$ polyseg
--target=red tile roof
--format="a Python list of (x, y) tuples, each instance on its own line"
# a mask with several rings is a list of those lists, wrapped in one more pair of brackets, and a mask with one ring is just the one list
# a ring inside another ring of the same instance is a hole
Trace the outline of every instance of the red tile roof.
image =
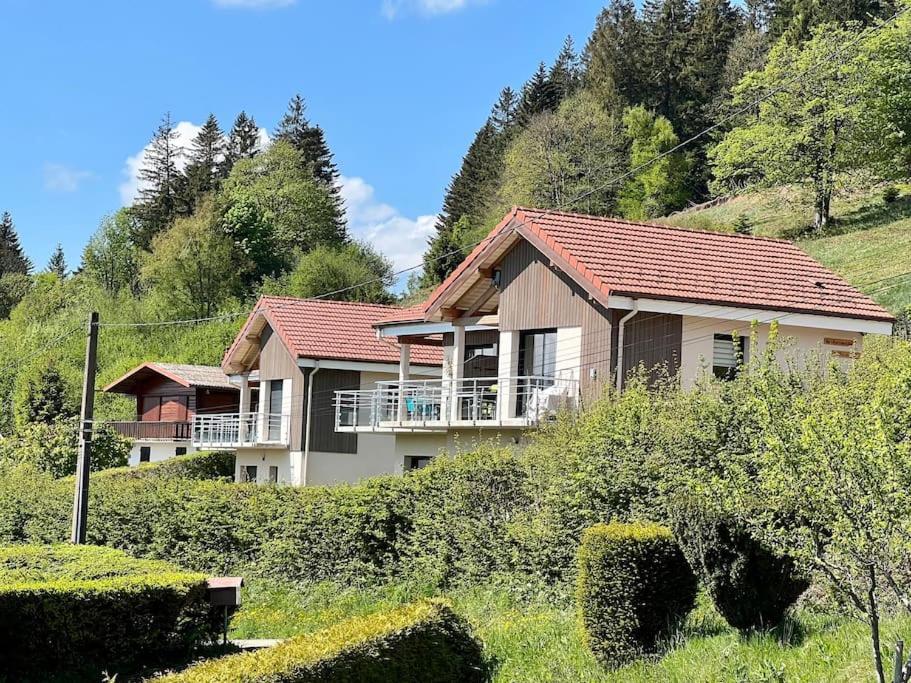
[[(337, 301), (270, 296), (264, 296), (259, 301), (227, 354), (226, 359), (244, 338), (251, 321), (264, 314), (293, 356), (304, 358), (390, 363), (399, 363), (401, 346), (392, 340), (378, 338), (371, 324), (377, 319), (404, 310), (393, 306)], [(411, 349), (411, 363), (424, 365), (442, 365), (442, 352), (440, 348), (414, 345)]]
[(392, 314), (378, 319), (374, 321), (374, 325), (397, 323), (415, 322), (424, 320), (424, 302), (410, 307), (399, 309)]
[(539, 244), (556, 256), (562, 268), (574, 271), (591, 291), (605, 295), (620, 295), (886, 321), (895, 319), (890, 313), (790, 242), (784, 240), (696, 230), (583, 215), (516, 207), (426, 301), (425, 311), (440, 299), (451, 283), (470, 267), (499, 235), (513, 230)]
[(129, 394), (134, 392), (137, 385), (154, 375), (165, 377), (185, 387), (192, 387), (211, 388), (238, 391), (237, 387), (231, 384), (220, 367), (185, 364), (179, 364), (156, 362), (145, 362), (103, 388), (104, 392)]

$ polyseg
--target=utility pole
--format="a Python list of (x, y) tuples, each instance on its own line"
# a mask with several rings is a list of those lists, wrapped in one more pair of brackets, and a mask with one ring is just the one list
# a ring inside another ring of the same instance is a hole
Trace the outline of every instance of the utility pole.
[(87, 334), (83, 390), (82, 396), (79, 450), (77, 461), (71, 539), (72, 544), (84, 544), (86, 535), (86, 521), (88, 509), (89, 477), (91, 466), (91, 452), (93, 429), (93, 418), (99, 318), (98, 312), (91, 312)]

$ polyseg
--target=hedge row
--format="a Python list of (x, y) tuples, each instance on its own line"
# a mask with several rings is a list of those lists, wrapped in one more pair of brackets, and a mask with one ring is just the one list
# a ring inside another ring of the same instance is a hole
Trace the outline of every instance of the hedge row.
[(56, 673), (64, 673), (72, 680), (98, 680), (101, 673), (133, 669), (171, 653), (187, 653), (195, 644), (212, 637), (216, 629), (208, 602), (205, 575), (178, 571), (165, 563), (135, 560), (115, 550), (83, 546), (63, 548), (4, 548), (0, 557), (0, 639), (4, 654), (0, 661), (0, 675), (13, 680), (43, 680)]
[(160, 461), (140, 464), (136, 466), (122, 467), (107, 469), (97, 473), (96, 477), (149, 478), (171, 478), (175, 477), (198, 480), (214, 480), (218, 479), (233, 480), (235, 472), (235, 454), (227, 451), (203, 451), (170, 458)]
[(613, 523), (596, 525), (585, 532), (578, 554), (577, 602), (579, 617), (587, 645), (600, 660), (611, 666), (619, 666), (643, 654), (654, 652), (662, 639), (668, 637), (694, 606), (697, 587), (696, 578), (668, 529), (659, 525), (640, 523), (628, 524)]
[(472, 636), (467, 623), (441, 603), (425, 601), (392, 611), (349, 620), (322, 631), (294, 638), (266, 650), (230, 656), (196, 665), (182, 672), (157, 679), (163, 683), (278, 683), (283, 682), (362, 683), (394, 681), (407, 681), (411, 683), (471, 683), (487, 680), (480, 645)]
[[(518, 514), (529, 506), (522, 466), (509, 451), (485, 449), (441, 461), (405, 477), (380, 477), (355, 486), (297, 488), (158, 477), (92, 476), (87, 533), (90, 543), (122, 549), (138, 557), (170, 560), (181, 566), (207, 572), (257, 574), (295, 580), (385, 577), (413, 572), (442, 584), (513, 568), (522, 555), (512, 530)], [(71, 510), (72, 486), (20, 468), (0, 476), (0, 542), (58, 542), (67, 538)]]

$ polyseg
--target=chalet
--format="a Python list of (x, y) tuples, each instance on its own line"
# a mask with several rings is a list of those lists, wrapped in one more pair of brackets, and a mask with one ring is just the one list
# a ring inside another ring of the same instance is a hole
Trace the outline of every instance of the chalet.
[(382, 305), (269, 296), (260, 299), (223, 359), (221, 370), (239, 393), (238, 405), (232, 410), (194, 414), (190, 441), (195, 449), (235, 449), (237, 456), (237, 480), (305, 485), (353, 482), (368, 476), (399, 472), (421, 464), (396, 451), (395, 435), (378, 432), (362, 433), (336, 431), (333, 400), (336, 391), (356, 392), (361, 388), (372, 388), (377, 382), (400, 381), (403, 366), (411, 373), (405, 378), (441, 378), (442, 338), (411, 350), (396, 339), (379, 337), (372, 325), (375, 320), (393, 315), (399, 309)]
[[(890, 334), (894, 319), (888, 312), (792, 244), (783, 240), (701, 231), (551, 211), (514, 208), (421, 305), (375, 321), (379, 339), (398, 342), (402, 350), (398, 378), (379, 381), (373, 388), (336, 391), (336, 429), (341, 435), (394, 434), (397, 452), (424, 459), (480, 433), (507, 443), (519, 443), (525, 430), (602, 392), (608, 383), (621, 389), (632, 369), (662, 367), (690, 387), (703, 372), (726, 378), (736, 372), (739, 359), (764, 348), (772, 321), (800, 356), (812, 351), (849, 363), (868, 334)], [(437, 348), (443, 339), (442, 377), (413, 377), (408, 360), (419, 350)], [(751, 324), (757, 325), (756, 349), (750, 348)]]
[(130, 456), (130, 464), (160, 460), (194, 451), (191, 438), (192, 419), (199, 413), (236, 411), (239, 404), (239, 392), (220, 368), (207, 366), (148, 362), (137, 367), (104, 388), (103, 392), (135, 396), (135, 420), (108, 422), (109, 426), (134, 441)]

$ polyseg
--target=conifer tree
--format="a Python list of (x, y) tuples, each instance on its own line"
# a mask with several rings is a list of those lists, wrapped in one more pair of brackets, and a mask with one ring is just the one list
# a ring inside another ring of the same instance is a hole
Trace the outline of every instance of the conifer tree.
[(643, 70), (644, 36), (643, 26), (637, 14), (635, 6), (631, 0), (613, 0), (601, 12), (585, 49), (584, 56), (586, 85), (604, 101), (619, 99), (620, 106), (640, 104), (645, 99), (644, 86), (645, 74)]
[(61, 243), (58, 242), (55, 249), (50, 258), (46, 269), (47, 272), (55, 274), (61, 280), (65, 279), (68, 272), (68, 268), (66, 263), (64, 254)]
[(28, 423), (43, 423), (50, 424), (60, 419), (72, 418), (76, 415), (75, 407), (68, 398), (66, 384), (60, 373), (54, 365), (49, 365), (35, 378), (28, 383), (23, 415), (24, 421)]
[(498, 100), (494, 106), (491, 114), (490, 121), (498, 132), (508, 131), (514, 128), (518, 121), (519, 97), (511, 87), (507, 86), (501, 90)]
[(224, 152), (224, 159), (221, 166), (220, 173), (222, 177), (227, 177), (237, 160), (252, 158), (259, 152), (259, 131), (254, 119), (242, 111), (237, 116), (232, 127)]
[(423, 286), (431, 286), (443, 280), (465, 258), (462, 249), (466, 236), (479, 228), (484, 229), (482, 223), (494, 194), (493, 190), (502, 170), (505, 146), (503, 134), (499, 133), (491, 116), (479, 130), (464, 157), (459, 172), (453, 176), (445, 194), (442, 211), (437, 220), (435, 236), (430, 240), (429, 247), (424, 257)]
[(10, 212), (4, 212), (0, 218), (0, 276), (13, 273), (27, 274), (31, 271), (32, 265), (22, 249)]
[(181, 198), (185, 194), (184, 180), (177, 167), (177, 162), (184, 152), (177, 142), (177, 133), (168, 112), (160, 123), (144, 156), (143, 165), (139, 172), (140, 185), (138, 202), (133, 207), (137, 225), (133, 241), (142, 248), (148, 250), (154, 237), (169, 226), (182, 209)]
[(199, 197), (215, 189), (219, 181), (220, 165), (223, 159), (225, 144), (224, 135), (214, 114), (210, 114), (193, 141), (189, 154), (189, 162), (185, 171), (187, 182), (187, 194), (186, 201), (189, 206), (194, 207)]
[(280, 121), (274, 133), (274, 139), (286, 141), (302, 153), (306, 162), (312, 164), (314, 177), (331, 184), (337, 183), (338, 177), (338, 171), (333, 161), (333, 156), (327, 145), (322, 129), (318, 126), (311, 125), (306, 116), (306, 105), (302, 97), (298, 93), (289, 101), (288, 109)]
[(551, 91), (551, 84), (548, 77), (548, 71), (543, 60), (533, 75), (523, 86), (518, 118), (523, 126), (535, 115), (552, 109), (554, 102), (554, 97)]
[(554, 100), (550, 108), (554, 110), (566, 98), (573, 94), (578, 88), (581, 82), (581, 69), (579, 57), (576, 52), (572, 36), (566, 36), (562, 48), (555, 61), (548, 73), (549, 91)]
[(329, 187), (336, 205), (337, 216), (336, 221), (341, 230), (345, 227), (344, 206), (340, 194), (338, 170), (333, 160), (333, 156), (325, 140), (323, 130), (318, 126), (311, 125), (306, 116), (306, 106), (302, 97), (298, 94), (289, 101), (288, 109), (280, 121), (274, 133), (275, 140), (285, 141), (301, 153), (304, 162), (309, 165), (315, 178), (323, 182)]
[(697, 131), (692, 116), (695, 107), (685, 68), (691, 63), (690, 32), (692, 21), (692, 6), (689, 0), (646, 0), (643, 6), (643, 19), (645, 31), (645, 44), (644, 59), (648, 76), (646, 84), (648, 107), (669, 120), (684, 140)]

